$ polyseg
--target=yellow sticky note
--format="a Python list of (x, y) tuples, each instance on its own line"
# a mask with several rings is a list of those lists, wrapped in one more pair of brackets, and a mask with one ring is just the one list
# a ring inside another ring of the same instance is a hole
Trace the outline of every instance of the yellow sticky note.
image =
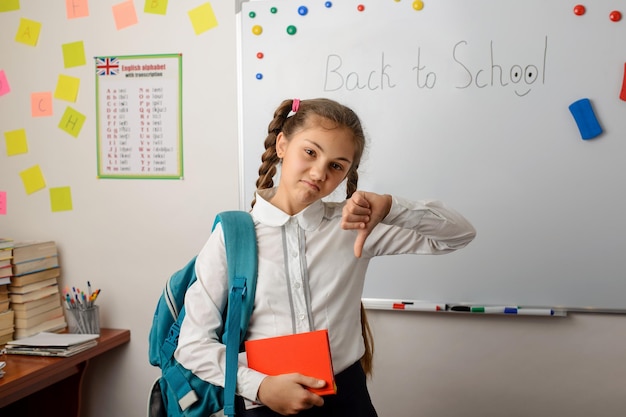
[(25, 129), (17, 129), (19, 130), (8, 131), (4, 133), (5, 137), (6, 147), (7, 156), (11, 156), (28, 152), (28, 147), (26, 133)]
[(114, 17), (117, 30), (120, 30), (127, 27), (137, 24), (137, 16), (133, 1), (129, 0), (122, 3), (119, 3), (113, 6), (112, 5), (112, 9)]
[(31, 94), (31, 113), (32, 117), (36, 117), (51, 116), (53, 113), (52, 92), (39, 92)]
[(62, 45), (62, 49), (64, 62), (64, 67), (67, 68), (85, 65), (86, 63), (83, 41), (79, 41), (75, 42), (69, 43)]
[(67, 211), (72, 210), (72, 203), (71, 188), (68, 186), (64, 187), (55, 187), (49, 189), (50, 193), (51, 212)]
[(66, 0), (66, 14), (68, 19), (71, 19), (90, 16), (89, 15), (88, 0)]
[(27, 194), (31, 194), (41, 189), (45, 188), (46, 184), (40, 167), (39, 165), (35, 165), (19, 173), (22, 180), (25, 190)]
[(57, 84), (54, 95), (54, 98), (72, 102), (76, 101), (80, 84), (80, 79), (76, 77), (61, 74), (59, 76)]
[(77, 138), (86, 119), (86, 116), (74, 109), (68, 106), (65, 111), (59, 123), (58, 127), (71, 135), (76, 138)]
[(15, 40), (30, 46), (35, 46), (37, 43), (41, 29), (41, 23), (31, 20), (24, 18), (20, 18), (20, 22), (16, 36)]
[(145, 0), (144, 8), (144, 12), (154, 14), (166, 15), (167, 6), (168, 4), (168, 0)]
[(197, 36), (198, 35), (215, 27), (219, 24), (218, 23), (212, 8), (211, 4), (207, 2), (189, 11), (188, 14), (195, 32)]
[(0, 12), (5, 12), (19, 10), (20, 8), (19, 0), (0, 0)]

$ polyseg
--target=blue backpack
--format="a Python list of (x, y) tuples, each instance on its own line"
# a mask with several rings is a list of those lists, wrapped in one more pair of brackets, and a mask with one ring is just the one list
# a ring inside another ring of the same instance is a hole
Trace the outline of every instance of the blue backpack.
[(228, 268), (229, 292), (222, 343), (226, 344), (226, 371), (224, 388), (206, 382), (181, 365), (174, 357), (181, 325), (185, 315), (184, 297), (187, 290), (197, 279), (195, 272), (195, 257), (183, 268), (172, 275), (167, 282), (155, 312), (149, 338), (149, 362), (162, 369), (162, 375), (154, 384), (149, 402), (149, 416), (169, 416), (206, 417), (223, 409), (226, 416), (235, 416), (234, 404), (238, 363), (238, 354), (241, 350), (254, 304), (257, 273), (257, 248), (254, 224), (250, 214), (242, 211), (229, 211), (218, 214), (213, 225), (214, 230), (216, 223), (221, 223), (224, 234)]

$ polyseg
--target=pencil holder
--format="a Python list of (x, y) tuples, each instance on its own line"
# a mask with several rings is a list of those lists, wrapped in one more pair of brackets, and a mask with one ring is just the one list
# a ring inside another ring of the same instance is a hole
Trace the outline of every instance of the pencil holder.
[(69, 330), (70, 333), (85, 334), (100, 334), (99, 313), (99, 306), (95, 305), (87, 308), (73, 308), (67, 309), (67, 318)]

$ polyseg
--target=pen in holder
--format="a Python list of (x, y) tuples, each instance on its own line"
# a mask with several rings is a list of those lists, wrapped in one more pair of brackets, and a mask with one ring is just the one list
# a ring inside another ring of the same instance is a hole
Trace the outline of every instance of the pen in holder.
[(99, 311), (99, 306), (95, 305), (95, 301), (100, 292), (100, 289), (92, 292), (91, 284), (88, 280), (88, 295), (73, 286), (71, 292), (68, 287), (65, 291), (65, 298), (67, 310), (67, 317), (69, 332), (80, 334), (100, 334)]
[(95, 305), (90, 307), (82, 308), (68, 309), (68, 325), (70, 333), (87, 334), (100, 334), (99, 313), (99, 306)]

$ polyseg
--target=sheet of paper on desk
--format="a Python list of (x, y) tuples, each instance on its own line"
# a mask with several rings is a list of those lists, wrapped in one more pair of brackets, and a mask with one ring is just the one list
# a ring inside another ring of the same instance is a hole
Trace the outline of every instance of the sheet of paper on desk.
[(7, 346), (49, 347), (68, 347), (97, 339), (100, 335), (96, 334), (81, 334), (63, 333), (41, 332), (35, 335), (7, 342)]

